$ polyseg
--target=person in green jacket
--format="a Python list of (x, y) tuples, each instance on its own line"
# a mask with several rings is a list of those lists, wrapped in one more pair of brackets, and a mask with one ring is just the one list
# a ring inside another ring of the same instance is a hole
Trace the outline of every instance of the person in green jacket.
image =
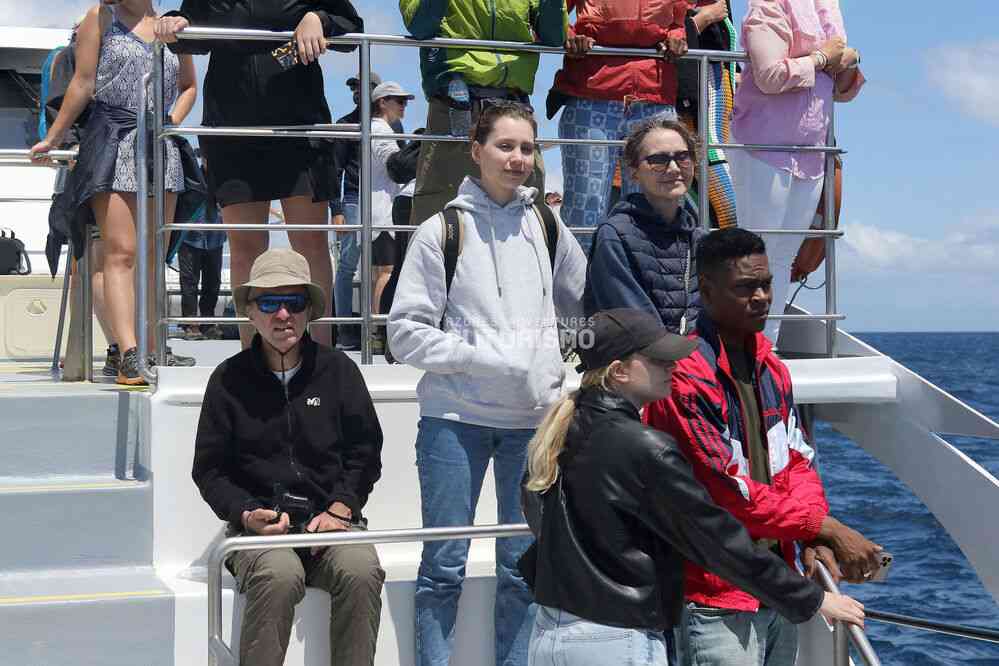
[[(499, 53), (457, 48), (421, 48), (421, 70), (423, 89), (429, 101), (427, 134), (467, 137), (481, 109), (495, 99), (513, 100), (528, 104), (539, 62), (539, 54), (520, 52)], [(415, 39), (450, 38), (539, 43), (550, 46), (563, 46), (567, 35), (568, 18), (564, 0), (400, 0), (399, 5), (407, 29)], [(456, 196), (458, 187), (466, 176), (479, 177), (478, 169), (470, 157), (468, 144), (455, 142), (424, 142), (420, 151), (411, 223), (418, 224), (438, 213)], [(533, 175), (526, 184), (544, 191), (544, 173), (539, 154)]]

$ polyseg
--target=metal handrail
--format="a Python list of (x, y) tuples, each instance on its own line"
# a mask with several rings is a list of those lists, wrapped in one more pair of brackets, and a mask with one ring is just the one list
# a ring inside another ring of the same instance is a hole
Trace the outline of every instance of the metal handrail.
[[(834, 666), (851, 666), (848, 645), (848, 640), (852, 642), (868, 666), (881, 666), (880, 660), (870, 643), (863, 629), (855, 625), (837, 621), (834, 626)], [(839, 595), (838, 586), (826, 567), (821, 561), (816, 560), (816, 568), (820, 582), (826, 591)]]
[(999, 644), (999, 631), (985, 628), (945, 623), (894, 613), (865, 609), (867, 619), (898, 626), (974, 640)]
[[(285, 225), (283, 230), (338, 231), (360, 230), (362, 238), (361, 277), (361, 316), (356, 319), (362, 326), (362, 364), (372, 363), (369, 327), (383, 320), (371, 314), (371, 239), (373, 230), (407, 231), (408, 227), (371, 225), (370, 176), (372, 139), (407, 139), (421, 141), (469, 141), (464, 137), (374, 133), (370, 126), (370, 47), (374, 45), (438, 48), (466, 48), (482, 50), (564, 54), (565, 48), (529, 43), (438, 38), (425, 40), (393, 35), (351, 33), (326, 40), (328, 44), (358, 45), (361, 77), (360, 122), (357, 126), (329, 124), (302, 126), (234, 127), (195, 127), (168, 125), (163, 122), (162, 57), (164, 43), (155, 42), (153, 75), (155, 110), (153, 115), (154, 191), (156, 198), (156, 258), (162, 256), (163, 234), (170, 229), (198, 229), (197, 225), (167, 224), (163, 217), (163, 138), (173, 135), (258, 136), (279, 138), (314, 137), (357, 139), (361, 142), (360, 165), (361, 225)], [(760, 233), (799, 235), (806, 237), (824, 237), (826, 246), (826, 315), (780, 315), (773, 319), (818, 319), (826, 322), (828, 354), (836, 356), (836, 322), (846, 317), (836, 313), (834, 241), (843, 235), (832, 228), (832, 197), (827, 197), (825, 233), (817, 233), (813, 230), (761, 230)], [(826, 187), (830, 188), (834, 156), (845, 152), (836, 147), (831, 126), (826, 146), (778, 146), (702, 142), (699, 211), (708, 211), (708, 168), (707, 151), (713, 148), (825, 153), (826, 157)], [(734, 62), (748, 60), (745, 52), (690, 50), (682, 59), (699, 61), (701, 85), (698, 129), (701, 136), (707, 138), (708, 116), (708, 75), (710, 62)], [(190, 27), (176, 35), (183, 40), (217, 40), (288, 41), (294, 33), (259, 30)], [(163, 316), (167, 311), (164, 267), (157, 261), (156, 299), (157, 305), (157, 326), (162, 327), (177, 319)], [(588, 53), (593, 56), (662, 57), (660, 52), (650, 49), (595, 47)], [(606, 140), (541, 138), (537, 142), (549, 145), (620, 145), (624, 142)], [(266, 225), (233, 225), (223, 223), (212, 225), (211, 230), (235, 229), (266, 230)], [(141, 343), (147, 336), (139, 335), (140, 364), (144, 364), (146, 347)], [(155, 371), (143, 367), (143, 374), (151, 381), (155, 379)], [(336, 323), (344, 318), (320, 318), (316, 323)], [(139, 206), (140, 222), (148, 223), (144, 208)], [(159, 362), (163, 363), (164, 345), (158, 345)], [(701, 214), (703, 225), (709, 226), (710, 215)], [(593, 228), (582, 228), (574, 233), (593, 233)], [(240, 318), (209, 318), (213, 320), (236, 321)], [(144, 143), (146, 134), (142, 132), (136, 144)], [(207, 322), (206, 318), (180, 318)], [(140, 269), (146, 257), (140, 253)], [(143, 282), (139, 291), (147, 291)]]
[(207, 568), (208, 582), (208, 645), (209, 657), (216, 666), (238, 666), (239, 658), (225, 642), (222, 636), (222, 568), (227, 555), (238, 551), (280, 548), (299, 548), (353, 544), (366, 545), (436, 541), (462, 538), (467, 539), (515, 537), (532, 535), (527, 525), (522, 523), (505, 525), (364, 531), (344, 531), (307, 534), (243, 537), (231, 537), (219, 542), (210, 552)]

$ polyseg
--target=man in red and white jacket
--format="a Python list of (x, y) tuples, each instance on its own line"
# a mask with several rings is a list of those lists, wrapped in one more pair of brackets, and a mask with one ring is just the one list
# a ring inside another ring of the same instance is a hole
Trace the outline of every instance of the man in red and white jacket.
[[(795, 409), (790, 374), (762, 333), (771, 301), (771, 275), (762, 238), (744, 229), (729, 228), (707, 235), (698, 246), (696, 260), (703, 308), (695, 335), (699, 346), (691, 356), (676, 363), (671, 398), (647, 406), (646, 422), (671, 434), (679, 442), (697, 477), (715, 501), (741, 521), (760, 547), (772, 548), (794, 568), (800, 543), (806, 573), (811, 576), (816, 556), (836, 575), (860, 583), (876, 571), (881, 548), (830, 515), (822, 483), (813, 465), (814, 451)], [(795, 662), (797, 643), (796, 627), (747, 593), (690, 562), (685, 571), (686, 620), (680, 646), (690, 663), (704, 664), (790, 666)]]

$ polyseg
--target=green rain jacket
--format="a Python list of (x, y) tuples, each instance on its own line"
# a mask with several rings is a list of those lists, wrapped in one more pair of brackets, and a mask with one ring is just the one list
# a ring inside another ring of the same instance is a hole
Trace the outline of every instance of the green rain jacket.
[[(550, 46), (563, 46), (567, 35), (568, 18), (564, 0), (400, 0), (400, 8), (406, 27), (415, 39), (430, 39), (435, 37), (525, 42), (538, 42)], [(498, 53), (452, 48), (421, 48), (421, 70), (424, 92), (429, 97), (446, 94), (448, 84), (455, 75), (461, 75), (468, 85), (512, 89), (527, 94), (532, 94), (539, 57), (537, 53)]]

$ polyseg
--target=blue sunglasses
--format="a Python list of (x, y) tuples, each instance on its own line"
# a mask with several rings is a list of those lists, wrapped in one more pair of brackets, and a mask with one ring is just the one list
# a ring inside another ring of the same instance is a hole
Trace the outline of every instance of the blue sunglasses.
[(310, 304), (310, 300), (307, 295), (301, 294), (280, 295), (276, 294), (264, 294), (254, 299), (254, 303), (262, 313), (273, 314), (279, 311), (282, 306), (290, 313), (297, 314), (302, 313)]

